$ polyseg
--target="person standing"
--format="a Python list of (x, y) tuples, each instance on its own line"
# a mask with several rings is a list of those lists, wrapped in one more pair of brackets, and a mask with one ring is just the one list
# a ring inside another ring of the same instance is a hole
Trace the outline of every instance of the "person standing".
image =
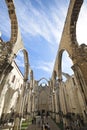
[(43, 122), (42, 129), (43, 130), (47, 130), (45, 128), (45, 124)]
[(50, 130), (50, 125), (49, 127), (48, 121), (45, 126), (45, 130)]

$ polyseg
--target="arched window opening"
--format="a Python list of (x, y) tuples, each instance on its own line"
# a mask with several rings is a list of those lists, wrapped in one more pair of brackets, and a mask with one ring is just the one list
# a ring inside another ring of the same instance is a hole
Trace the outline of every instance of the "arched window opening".
[(15, 59), (15, 61), (20, 69), (20, 70), (24, 76), (24, 56), (22, 51), (23, 50), (19, 51)]
[(43, 78), (39, 80), (38, 85), (38, 86), (47, 87), (48, 85), (48, 81), (44, 78)]
[(12, 83), (14, 83), (15, 79), (15, 74), (12, 79)]
[(74, 73), (72, 69), (71, 68), (73, 64), (71, 59), (69, 57), (68, 53), (65, 51), (64, 50), (62, 57), (62, 74), (63, 72), (62, 77), (63, 81), (66, 81), (68, 77), (72, 75)]

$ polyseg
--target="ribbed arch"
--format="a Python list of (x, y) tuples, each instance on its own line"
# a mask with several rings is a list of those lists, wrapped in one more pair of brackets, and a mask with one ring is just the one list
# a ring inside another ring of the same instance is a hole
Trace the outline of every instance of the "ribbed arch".
[(22, 51), (22, 52), (24, 56), (24, 80), (28, 81), (26, 80), (28, 80), (29, 68), (29, 62), (28, 53), (26, 49), (24, 48), (22, 49), (21, 49), (17, 52), (16, 56), (18, 53), (18, 52)]

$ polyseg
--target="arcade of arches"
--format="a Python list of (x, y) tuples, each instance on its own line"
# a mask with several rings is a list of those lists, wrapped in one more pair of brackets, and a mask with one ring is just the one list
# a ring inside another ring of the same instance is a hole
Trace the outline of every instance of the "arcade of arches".
[[(2, 38), (0, 36), (0, 124), (6, 123), (12, 119), (13, 119), (14, 124), (13, 129), (15, 130), (19, 130), (20, 123), (22, 118), (26, 119), (30, 117), (34, 117), (39, 114), (39, 115), (49, 113), (50, 116), (58, 123), (62, 122), (63, 124), (64, 125), (69, 126), (76, 120), (78, 120), (80, 127), (83, 127), (82, 120), (84, 124), (84, 127), (87, 123), (87, 45), (83, 44), (79, 45), (76, 39), (76, 25), (78, 18), (79, 13), (83, 2), (83, 0), (70, 0), (69, 8), (68, 10), (66, 19), (60, 43), (53, 70), (52, 76), (49, 80), (42, 76), (40, 80), (38, 80), (38, 81), (34, 79), (34, 74), (32, 68), (30, 72), (28, 72), (30, 67), (28, 58), (29, 60), (27, 49), (25, 49), (22, 40), (19, 30), (15, 9), (14, 5), (13, 0), (5, 0), (6, 4), (7, 4), (9, 16), (11, 23), (11, 37), (9, 41), (8, 42), (4, 42)], [(73, 64), (72, 67), (71, 67), (74, 73), (70, 76), (69, 74), (62, 72), (62, 60), (63, 52), (66, 51), (69, 55), (70, 59), (71, 59)], [(14, 60), (17, 53), (20, 49), (23, 51), (24, 57), (24, 66), (25, 64), (24, 73), (24, 77), (22, 74)], [(62, 80), (62, 76), (65, 76), (67, 80), (65, 82)], [(28, 76), (29, 74), (30, 78), (28, 80)]]

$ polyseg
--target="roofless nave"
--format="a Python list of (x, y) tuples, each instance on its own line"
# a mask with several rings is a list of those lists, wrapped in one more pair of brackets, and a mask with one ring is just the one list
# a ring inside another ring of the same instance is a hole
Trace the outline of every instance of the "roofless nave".
[[(13, 122), (11, 126), (13, 130), (19, 130), (21, 126), (21, 122), (24, 117), (25, 119), (26, 120), (32, 118), (37, 117), (38, 113), (40, 115), (44, 115), (47, 113), (58, 123), (62, 124), (65, 128), (65, 125), (68, 126), (73, 129), (80, 130), (84, 129), (86, 124), (87, 124), (87, 73), (86, 75), (87, 69), (87, 47), (85, 44), (79, 45), (76, 39), (76, 25), (78, 18), (79, 13), (83, 2), (83, 0), (71, 0), (70, 3), (65, 23), (57, 55), (55, 60), (55, 64), (53, 70), (52, 76), (50, 80), (49, 81), (44, 77), (37, 81), (34, 78), (33, 70), (31, 70), (30, 74), (30, 76), (28, 71), (29, 69), (29, 61), (27, 49), (24, 48), (19, 30), (15, 9), (14, 5), (13, 0), (5, 0), (6, 4), (7, 4), (9, 16), (11, 23), (11, 37), (9, 41), (8, 42), (4, 42), (4, 41), (1, 37), (0, 40), (0, 118), (1, 126), (0, 126), (3, 130), (5, 124), (8, 128), (9, 123), (7, 122)], [(61, 67), (62, 55), (65, 50), (67, 51), (73, 63), (72, 70), (73, 68), (74, 74), (75, 75), (69, 76), (68, 75), (63, 73), (67, 78), (66, 82), (62, 82), (62, 71)], [(24, 58), (25, 68), (24, 77), (21, 73), (18, 67), (14, 61), (15, 57), (17, 53), (21, 49), (23, 50)], [(44, 88), (41, 83), (40, 83), (43, 78), (46, 82)], [(74, 123), (78, 121), (78, 125)], [(30, 77), (30, 79), (28, 79), (28, 74)]]

